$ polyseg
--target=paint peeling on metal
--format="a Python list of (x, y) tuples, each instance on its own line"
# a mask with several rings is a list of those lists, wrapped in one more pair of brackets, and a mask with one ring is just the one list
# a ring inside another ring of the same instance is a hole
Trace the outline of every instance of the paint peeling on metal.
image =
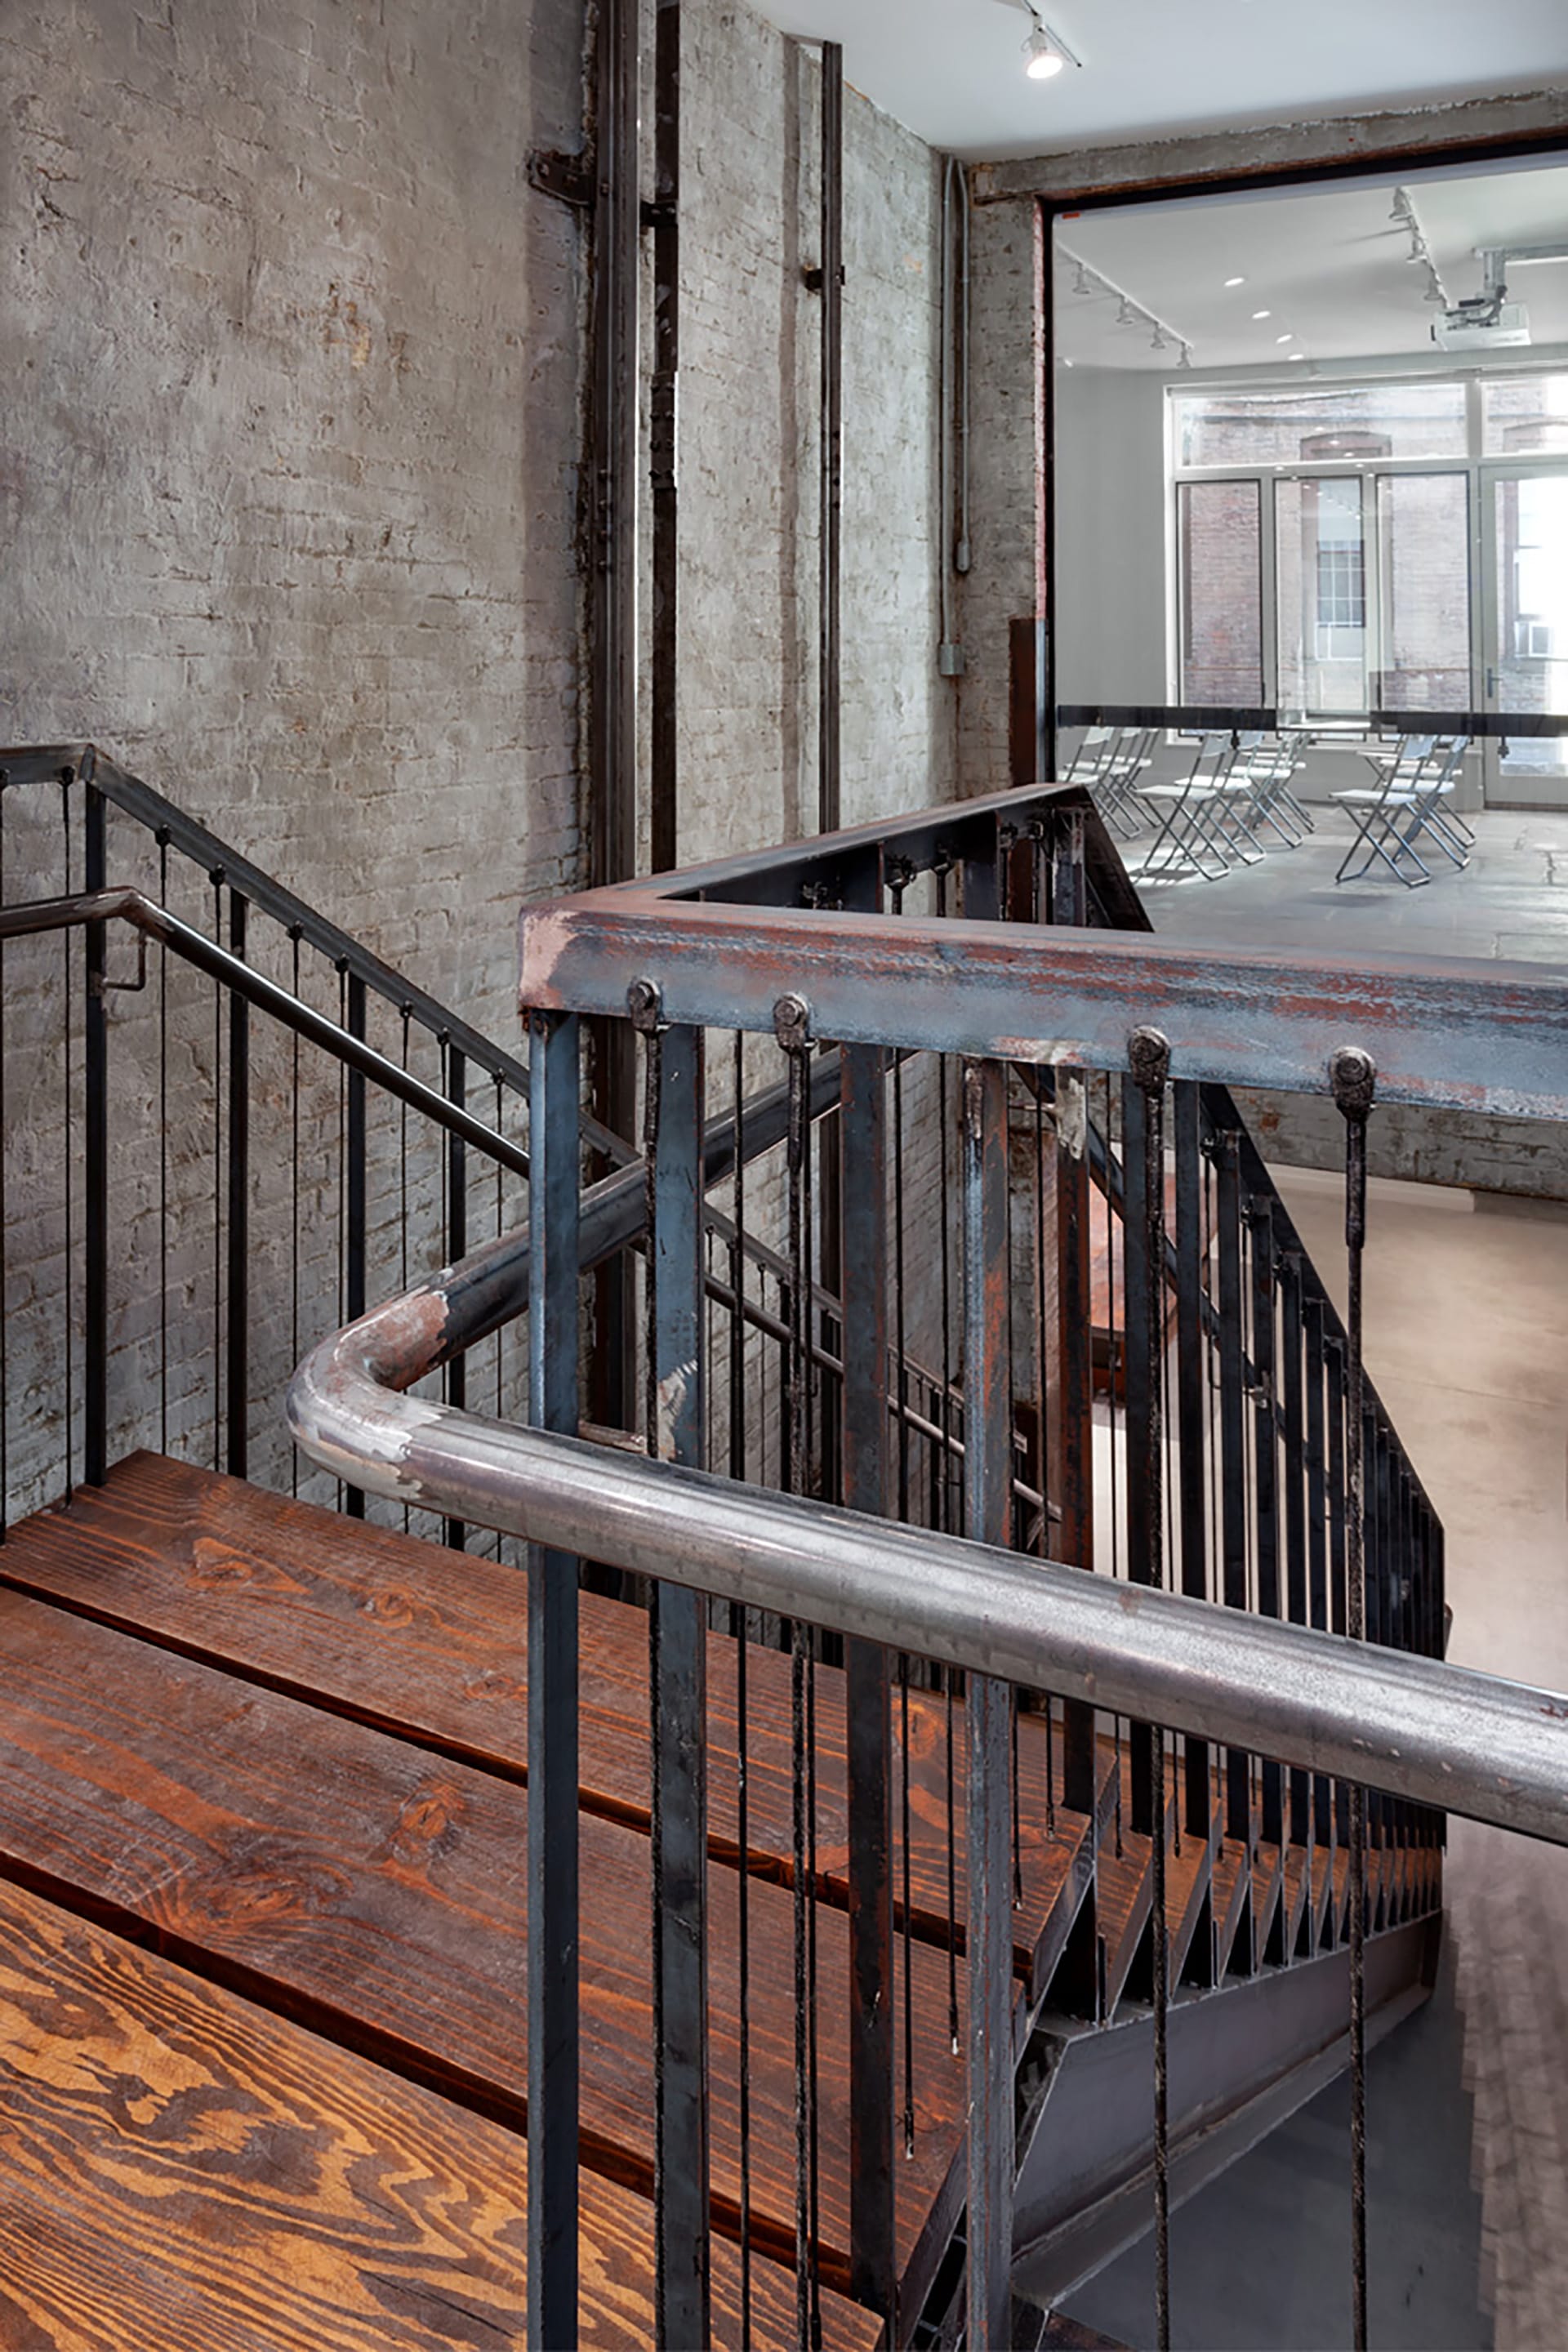
[(687, 1401), (697, 1378), (696, 1361), (688, 1360), (672, 1368), (658, 1384), (656, 1392), (657, 1453), (661, 1461), (674, 1461), (677, 1454), (677, 1432), (685, 1411)]

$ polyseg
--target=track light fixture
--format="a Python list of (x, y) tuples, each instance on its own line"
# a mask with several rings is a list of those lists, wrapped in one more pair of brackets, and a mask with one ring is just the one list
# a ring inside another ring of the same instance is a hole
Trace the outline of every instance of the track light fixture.
[(1126, 293), (1124, 289), (1064, 244), (1057, 247), (1060, 260), (1074, 268), (1073, 291), (1079, 297), (1106, 296), (1117, 302), (1116, 325), (1145, 329), (1151, 335), (1150, 349), (1161, 352), (1174, 349), (1178, 353), (1176, 367), (1184, 370), (1191, 368), (1191, 343), (1173, 326)]
[(1042, 80), (1054, 78), (1068, 65), (1081, 66), (1081, 61), (1058, 33), (1042, 20), (1029, 0), (1018, 0), (1032, 18), (1032, 30), (1022, 46), (1026, 74), (1032, 79)]

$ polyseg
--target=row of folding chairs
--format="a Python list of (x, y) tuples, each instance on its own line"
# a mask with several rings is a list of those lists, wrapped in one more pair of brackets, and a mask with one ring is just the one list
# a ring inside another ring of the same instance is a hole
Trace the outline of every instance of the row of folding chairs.
[(1333, 792), (1330, 797), (1351, 815), (1357, 829), (1335, 877), (1336, 883), (1355, 882), (1382, 868), (1408, 887), (1419, 887), (1433, 877), (1421, 847), (1441, 854), (1457, 868), (1464, 868), (1476, 839), (1453, 804), (1468, 740), (1465, 735), (1405, 735), (1367, 757), (1374, 771), (1374, 784)]
[(1257, 864), (1269, 845), (1295, 848), (1315, 827), (1311, 815), (1292, 787), (1299, 762), (1293, 740), (1283, 735), (1214, 733), (1199, 735), (1186, 775), (1165, 782), (1137, 782), (1132, 788), (1156, 826), (1154, 840), (1139, 863), (1142, 877), (1184, 872), (1216, 880), (1238, 864)]
[(1156, 730), (1103, 727), (1087, 728), (1068, 765), (1062, 781), (1086, 786), (1106, 827), (1121, 838), (1131, 840), (1144, 829), (1148, 819), (1138, 805), (1137, 792), (1140, 777), (1150, 764)]

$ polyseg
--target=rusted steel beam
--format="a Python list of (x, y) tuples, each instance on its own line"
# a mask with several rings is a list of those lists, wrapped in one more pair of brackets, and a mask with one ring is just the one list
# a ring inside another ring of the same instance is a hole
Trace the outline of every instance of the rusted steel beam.
[(1352, 966), (1336, 956), (1203, 947), (1137, 934), (688, 903), (624, 891), (586, 895), (524, 911), (520, 930), (523, 1005), (600, 1013), (623, 1003), (629, 982), (647, 975), (658, 982), (673, 1017), (710, 1025), (765, 1030), (782, 987), (805, 996), (818, 1036), (1058, 1066), (1122, 1069), (1129, 1030), (1153, 1017), (1171, 1040), (1173, 1076), (1321, 1092), (1331, 1051), (1352, 1041), (1376, 1059), (1382, 1099), (1549, 1118), (1568, 1118), (1568, 968), (1468, 960), (1362, 955)]

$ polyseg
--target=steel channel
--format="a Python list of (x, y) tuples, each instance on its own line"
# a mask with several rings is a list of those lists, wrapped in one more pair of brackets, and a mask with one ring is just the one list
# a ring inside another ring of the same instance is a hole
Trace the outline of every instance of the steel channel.
[[(1012, 1693), (1007, 1677), (972, 1670), (965, 1687), (968, 1748), (966, 1792), (967, 2068), (968, 2078), (966, 2305), (969, 2343), (1000, 2347), (1010, 2340), (1014, 2161), (1012, 2014)], [(966, 1458), (964, 1487), (964, 1532), (974, 1541), (1000, 1548), (1008, 1541), (1012, 1517), (1010, 1268), (1006, 1070), (995, 1061), (968, 1062), (963, 1069), (962, 1211)]]
[[(657, 1990), (655, 2191), (657, 2342), (667, 2347), (705, 2347), (709, 2340), (710, 2140), (707, 2061), (707, 1604), (699, 1591), (658, 1583), (651, 1595), (653, 1655), (653, 1765), (657, 1810), (652, 1931)], [(658, 1460), (701, 1466), (706, 1433), (701, 1144), (704, 1097), (704, 1044), (700, 1031), (677, 1025), (659, 1037), (658, 1127), (654, 1153), (652, 1390)]]
[(1125, 1037), (1150, 1005), (1158, 1005), (1176, 1077), (1317, 1092), (1322, 1087), (1326, 1042), (1349, 1035), (1378, 1060), (1380, 1098), (1547, 1119), (1568, 1118), (1568, 973), (1555, 967), (1366, 954), (1353, 969), (1336, 958), (1205, 949), (1136, 932), (858, 915), (679, 901), (647, 891), (596, 892), (525, 910), (521, 922), (521, 1002), (603, 1013), (622, 1004), (630, 982), (646, 974), (659, 985), (671, 1018), (765, 1031), (781, 985), (797, 990), (811, 1002), (816, 1033), (843, 1040), (1055, 1065), (1125, 1068)]
[[(1058, 1480), (1062, 1557), (1089, 1572), (1094, 1566), (1092, 1297), (1089, 1224), (1089, 1185), (1086, 1144), (1089, 1123), (1087, 1087), (1081, 1076), (1059, 1071), (1055, 1081), (1055, 1181), (1058, 1302), (1055, 1358), (1047, 1389), (1053, 1413), (1049, 1452)], [(1070, 1705), (1063, 1710), (1062, 1793), (1066, 1806), (1092, 1819), (1096, 1810), (1098, 1763), (1093, 1711)]]
[[(545, 2347), (578, 2341), (579, 1868), (578, 1827), (578, 1524), (553, 1531), (554, 1542), (531, 1543), (528, 1559), (528, 2279), (530, 2342)], [(529, 1327), (531, 1416), (540, 1430), (575, 1432), (578, 1423), (579, 1024), (575, 1017), (540, 1013), (531, 1020), (531, 1285)], [(468, 1512), (449, 1496), (438, 1508), (465, 1520)], [(431, 1408), (459, 1427), (466, 1417), (444, 1405)]]

